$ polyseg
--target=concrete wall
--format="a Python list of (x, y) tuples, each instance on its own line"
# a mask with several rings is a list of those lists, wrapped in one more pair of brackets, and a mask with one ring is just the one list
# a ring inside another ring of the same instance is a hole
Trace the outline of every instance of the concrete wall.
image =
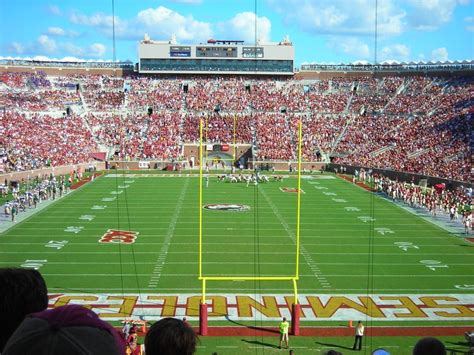
[(33, 178), (39, 176), (50, 175), (51, 173), (56, 176), (60, 175), (69, 174), (71, 171), (76, 170), (80, 167), (81, 171), (85, 171), (89, 166), (89, 165), (93, 165), (98, 171), (105, 170), (105, 162), (99, 162), (93, 161), (91, 162), (72, 165), (53, 167), (33, 170), (27, 171), (7, 173), (5, 174), (0, 174), (0, 183), (4, 183), (5, 180), (10, 181), (20, 181), (24, 179)]

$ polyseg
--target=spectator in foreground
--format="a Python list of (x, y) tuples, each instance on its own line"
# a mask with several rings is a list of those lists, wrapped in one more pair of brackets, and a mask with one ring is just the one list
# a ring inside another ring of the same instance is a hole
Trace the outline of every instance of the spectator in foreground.
[(145, 347), (147, 355), (189, 355), (194, 354), (196, 350), (197, 336), (193, 330), (181, 320), (173, 318), (163, 318), (151, 326), (145, 337)]
[(7, 341), (16, 329), (28, 314), (45, 310), (48, 304), (47, 288), (44, 279), (38, 271), (32, 269), (10, 268), (2, 268), (0, 271), (0, 351), (1, 354)]
[(27, 354), (44, 355), (105, 355), (125, 355), (125, 342), (120, 332), (116, 330), (108, 323), (102, 320), (92, 311), (79, 305), (66, 305), (27, 316), (7, 342), (2, 355), (23, 355)]
[(446, 349), (443, 343), (439, 340), (435, 338), (431, 337), (427, 337), (419, 340), (415, 345), (413, 351), (413, 355), (447, 355)]

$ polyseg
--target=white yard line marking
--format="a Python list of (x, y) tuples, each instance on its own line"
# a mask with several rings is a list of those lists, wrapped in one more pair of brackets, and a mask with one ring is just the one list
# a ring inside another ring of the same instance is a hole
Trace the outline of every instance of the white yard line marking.
[(159, 281), (162, 274), (162, 269), (164, 265), (168, 252), (172, 237), (173, 237), (179, 216), (186, 194), (189, 183), (189, 179), (186, 179), (179, 196), (177, 204), (165, 238), (163, 241), (161, 250), (155, 265), (153, 272), (152, 277), (149, 282), (148, 287), (156, 287)]
[[(286, 231), (289, 237), (293, 242), (296, 246), (296, 237), (285, 220), (280, 213), (277, 208), (271, 200), (263, 189), (259, 189), (268, 204), (271, 208), (273, 212), (280, 222)], [(309, 265), (314, 275), (317, 278), (318, 282), (325, 281), (327, 282), (326, 278), (324, 277), (314, 261), (311, 255), (300, 241), (300, 251), (307, 264)]]

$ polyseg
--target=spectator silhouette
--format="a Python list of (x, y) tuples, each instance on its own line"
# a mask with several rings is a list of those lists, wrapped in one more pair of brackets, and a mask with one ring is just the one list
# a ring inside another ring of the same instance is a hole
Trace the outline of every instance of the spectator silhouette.
[(447, 355), (446, 349), (443, 343), (439, 340), (435, 338), (431, 337), (427, 337), (419, 340), (416, 344), (413, 350), (413, 355)]
[(66, 305), (27, 316), (7, 342), (2, 355), (23, 355), (27, 354), (44, 355), (104, 355), (125, 355), (125, 342), (122, 335), (108, 323), (102, 320), (92, 311), (80, 305)]
[(145, 347), (147, 355), (193, 355), (196, 350), (197, 336), (193, 330), (181, 320), (173, 318), (163, 318), (151, 326), (145, 338)]
[(28, 314), (45, 310), (48, 304), (47, 288), (44, 279), (38, 271), (30, 269), (10, 268), (2, 268), (0, 272), (0, 353), (1, 353), (7, 341), (16, 329)]

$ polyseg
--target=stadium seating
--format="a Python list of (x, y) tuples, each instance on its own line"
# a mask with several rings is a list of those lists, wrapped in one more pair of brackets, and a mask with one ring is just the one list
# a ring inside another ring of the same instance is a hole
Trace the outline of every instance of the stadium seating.
[[(470, 132), (474, 107), (472, 99), (473, 81), (465, 78), (432, 78), (417, 76), (375, 78), (371, 77), (316, 80), (277, 80), (234, 77), (216, 77), (177, 79), (129, 76), (120, 78), (103, 75), (75, 75), (60, 77), (47, 76), (44, 72), (19, 73), (0, 73), (0, 132), (1, 170), (16, 171), (51, 165), (82, 162), (88, 159), (91, 151), (116, 149), (119, 158), (136, 159), (183, 159), (181, 145), (199, 140), (199, 119), (205, 117), (207, 142), (254, 144), (257, 160), (282, 160), (295, 159), (297, 155), (297, 121), (303, 120), (303, 159), (316, 162), (323, 156), (332, 156), (337, 163), (390, 169), (465, 181), (470, 179)], [(63, 114), (67, 108), (74, 112), (71, 116)], [(190, 89), (185, 93), (184, 84)]]

